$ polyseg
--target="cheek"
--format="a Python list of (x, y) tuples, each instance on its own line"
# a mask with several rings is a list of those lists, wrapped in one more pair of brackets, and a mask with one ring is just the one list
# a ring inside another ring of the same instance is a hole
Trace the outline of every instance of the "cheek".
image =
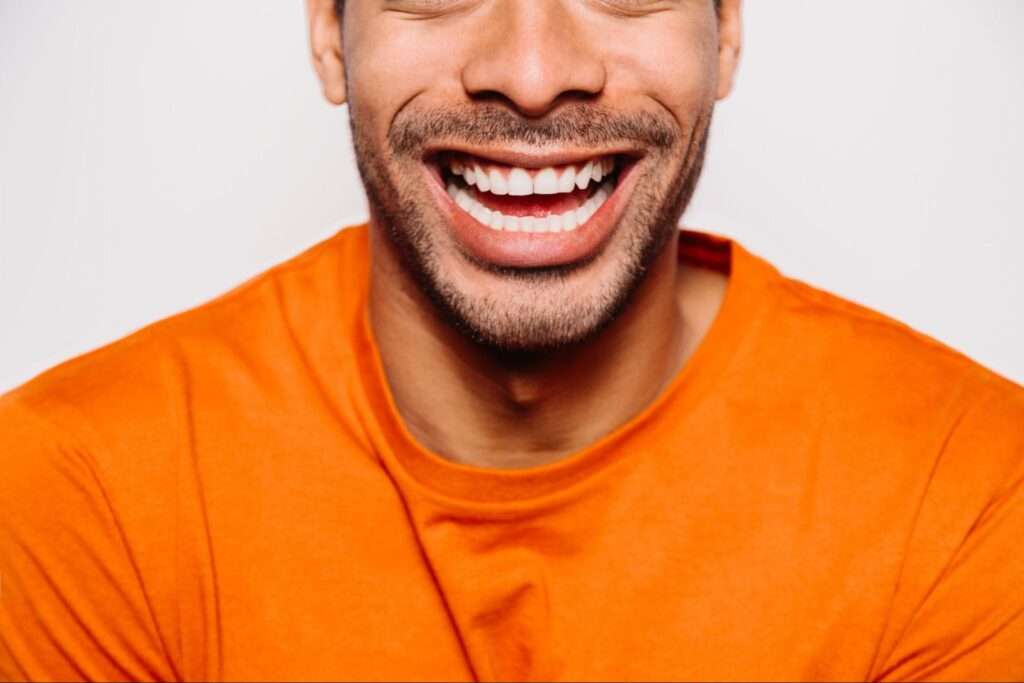
[(372, 120), (384, 128), (375, 132), (379, 135), (386, 135), (388, 126), (396, 114), (413, 99), (422, 100), (421, 95), (457, 90), (460, 58), (450, 46), (459, 44), (458, 40), (425, 26), (425, 22), (400, 21), (383, 17), (362, 24), (351, 46), (347, 42), (346, 59), (349, 81), (350, 105), (360, 120)]
[(632, 98), (638, 96), (654, 100), (672, 113), (684, 130), (690, 127), (701, 111), (713, 102), (717, 86), (717, 48), (714, 29), (690, 22), (663, 26), (618, 37), (606, 53), (606, 62), (609, 73), (607, 89), (610, 97), (627, 96)]

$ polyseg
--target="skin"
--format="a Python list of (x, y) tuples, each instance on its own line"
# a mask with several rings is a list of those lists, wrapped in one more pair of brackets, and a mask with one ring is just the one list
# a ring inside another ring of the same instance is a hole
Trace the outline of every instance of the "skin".
[[(426, 448), (453, 461), (482, 467), (523, 468), (549, 464), (581, 449), (628, 421), (656, 398), (696, 350), (718, 312), (728, 282), (721, 274), (678, 263), (676, 224), (698, 177), (713, 104), (729, 94), (740, 53), (740, 0), (723, 0), (717, 12), (711, 0), (349, 0), (340, 18), (332, 0), (307, 0), (312, 56), (326, 99), (335, 106), (348, 103), (358, 158), (371, 206), (370, 319), (392, 394), (409, 431)], [(451, 237), (447, 219), (428, 189), (425, 148), (479, 145), (478, 137), (494, 140), (493, 146), (523, 153), (596, 153), (625, 144), (638, 160), (632, 172), (643, 181), (625, 197), (623, 213), (600, 250), (584, 263), (560, 264), (555, 278), (525, 266), (515, 275), (473, 262)], [(671, 134), (671, 144), (654, 145), (642, 136), (614, 140), (596, 123), (575, 137), (562, 121), (594, 121), (598, 110), (615, 120), (648, 121)], [(435, 112), (447, 113), (460, 126), (396, 153), (395, 133), (423, 130), (419, 123)], [(494, 110), (506, 125), (489, 132), (482, 122)], [(551, 134), (541, 140), (528, 139), (534, 129)]]

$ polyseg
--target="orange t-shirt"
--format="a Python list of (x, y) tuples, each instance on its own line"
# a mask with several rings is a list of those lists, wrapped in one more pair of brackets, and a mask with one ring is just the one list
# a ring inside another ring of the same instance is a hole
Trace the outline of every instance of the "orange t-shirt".
[(1024, 670), (1024, 390), (901, 324), (784, 276), (733, 241), (684, 231), (679, 257), (730, 273), (725, 301), (706, 338), (669, 387), (643, 412), (593, 445), (557, 463), (526, 470), (494, 470), (455, 464), (420, 448), (407, 433), (393, 405), (366, 319), (368, 238), (366, 226), (347, 230), (214, 301), (51, 370), (0, 399), (0, 678), (81, 679), (763, 679), (1023, 679)]

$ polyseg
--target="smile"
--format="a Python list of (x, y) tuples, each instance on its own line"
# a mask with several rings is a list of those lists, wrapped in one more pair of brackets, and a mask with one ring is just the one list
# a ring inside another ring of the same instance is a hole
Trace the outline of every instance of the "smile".
[(586, 224), (605, 203), (614, 191), (618, 181), (619, 159), (614, 155), (601, 156), (572, 163), (535, 168), (526, 168), (502, 164), (465, 154), (450, 154), (442, 161), (442, 170), (448, 195), (457, 206), (481, 225), (495, 231), (538, 233), (571, 232)]
[(457, 149), (428, 150), (425, 168), (435, 181), (428, 184), (447, 221), (448, 230), (462, 254), (473, 263), (486, 267), (535, 268), (593, 263), (613, 236), (638, 181), (637, 168), (645, 154), (633, 149), (599, 150), (559, 150), (529, 151), (491, 148)]

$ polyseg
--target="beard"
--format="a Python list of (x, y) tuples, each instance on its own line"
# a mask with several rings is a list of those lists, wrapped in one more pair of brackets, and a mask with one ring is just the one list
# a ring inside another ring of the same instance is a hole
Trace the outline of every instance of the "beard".
[[(429, 111), (402, 110), (394, 119), (384, 144), (375, 141), (358, 112), (358, 104), (350, 101), (350, 121), (357, 165), (364, 184), (373, 221), (411, 279), (433, 305), (439, 317), (477, 345), (501, 354), (530, 354), (571, 348), (595, 338), (621, 314), (678, 228), (678, 222), (692, 196), (701, 173), (714, 104), (707, 104), (684, 131), (671, 116), (644, 112), (626, 114), (592, 104), (570, 104), (544, 120), (527, 119), (506, 108), (488, 104)], [(434, 199), (423, 185), (422, 165), (427, 144), (450, 141), (486, 146), (525, 145), (537, 147), (580, 146), (599, 149), (625, 143), (643, 150), (642, 174), (610, 239), (586, 260), (565, 265), (525, 268), (500, 266), (479, 261), (455, 244)], [(493, 286), (477, 287), (449, 267), (452, 258), (490, 278)]]

